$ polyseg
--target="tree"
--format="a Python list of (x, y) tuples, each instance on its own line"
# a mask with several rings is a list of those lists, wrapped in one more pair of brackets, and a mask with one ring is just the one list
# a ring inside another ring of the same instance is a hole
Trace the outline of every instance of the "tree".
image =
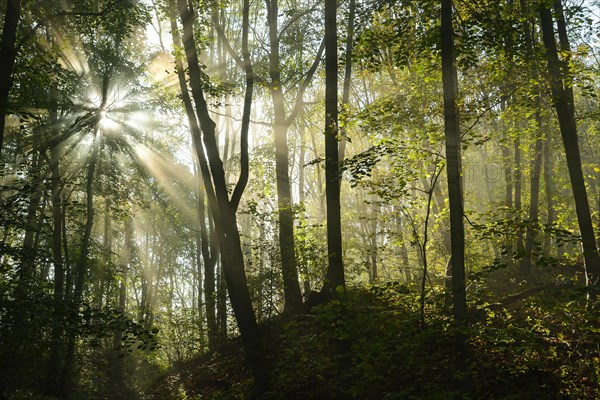
[[(196, 151), (195, 163), (198, 170), (198, 216), (200, 227), (200, 251), (202, 256), (204, 271), (204, 294), (206, 307), (207, 333), (209, 351), (215, 351), (218, 340), (218, 330), (215, 312), (216, 311), (215, 268), (217, 260), (218, 250), (218, 243), (216, 238), (209, 237), (207, 226), (206, 203), (204, 185), (204, 179), (197, 148)], [(199, 146), (202, 144), (196, 144), (196, 140), (201, 136), (197, 120), (187, 86), (184, 67), (180, 57), (176, 57), (175, 61), (180, 90), (185, 110), (193, 135), (194, 145)], [(176, 10), (171, 6), (171, 12), (170, 19), (173, 42), (176, 49), (181, 48), (181, 40), (175, 14)], [(209, 212), (208, 224), (212, 226), (214, 224), (212, 216)]]
[(275, 157), (276, 163), (278, 208), (279, 216), (279, 241), (284, 289), (285, 309), (295, 313), (300, 310), (302, 302), (300, 288), (298, 280), (298, 269), (295, 249), (294, 230), (294, 211), (292, 205), (292, 200), (289, 174), (288, 129), (291, 121), (287, 121), (285, 107), (283, 84), (281, 77), (280, 56), (280, 33), (278, 28), (279, 10), (277, 0), (266, 0), (270, 50), (269, 55), (269, 65), (270, 85), (274, 110), (273, 128), (275, 139)]
[(338, 288), (345, 290), (345, 282), (344, 267), (342, 257), (342, 243), (340, 205), (340, 182), (338, 124), (338, 68), (337, 45), (337, 0), (325, 0), (325, 84), (326, 88), (325, 99), (325, 151), (327, 218), (327, 232), (328, 266), (323, 291), (330, 296), (334, 294)]
[(6, 9), (4, 19), (4, 24), (2, 34), (2, 39), (0, 45), (0, 153), (1, 153), (4, 141), (4, 136), (6, 117), (8, 110), (8, 100), (9, 94), (12, 84), (14, 66), (17, 53), (16, 46), (16, 35), (21, 13), (21, 4), (20, 0), (8, 0), (6, 3)]
[[(557, 113), (563, 144), (565, 150), (568, 169), (572, 189), (579, 228), (582, 240), (585, 265), (586, 281), (588, 285), (596, 285), (600, 277), (600, 256), (597, 249), (591, 215), (582, 168), (581, 156), (578, 143), (577, 128), (574, 112), (574, 103), (572, 92), (571, 83), (565, 80), (569, 66), (566, 60), (561, 61), (558, 55), (552, 13), (546, 4), (541, 3), (539, 9), (543, 40), (546, 51), (546, 57), (553, 102)], [(564, 29), (564, 23), (561, 22), (559, 35), (563, 44), (563, 51), (569, 53), (568, 43)], [(555, 11), (562, 17), (562, 10), (555, 7)]]
[[(256, 395), (265, 392), (268, 384), (268, 371), (255, 316), (251, 302), (244, 267), (244, 261), (239, 233), (237, 225), (236, 212), (248, 178), (248, 168), (247, 139), (253, 84), (253, 76), (249, 63), (246, 63), (246, 88), (244, 106), (244, 122), (242, 126), (240, 143), (242, 149), (240, 177), (230, 200), (227, 189), (222, 161), (220, 157), (215, 135), (215, 124), (210, 115), (205, 97), (193, 30), (194, 10), (186, 0), (178, 0), (177, 5), (183, 28), (183, 42), (187, 61), (191, 92), (195, 105), (195, 112), (202, 135), (198, 129), (192, 131), (193, 139), (200, 162), (205, 187), (212, 214), (215, 219), (215, 227), (219, 242), (223, 269), (231, 303), (247, 353), (248, 363), (253, 373)], [(248, 28), (247, 3), (244, 8), (244, 43), (247, 43)], [(190, 125), (194, 127), (194, 122), (190, 121)], [(248, 54), (247, 50), (243, 53)]]
[[(279, 248), (281, 260), (281, 269), (283, 281), (284, 303), (285, 310), (294, 313), (301, 309), (302, 300), (298, 277), (298, 264), (294, 232), (294, 213), (290, 180), (289, 130), (304, 107), (304, 95), (312, 80), (321, 61), (325, 42), (321, 42), (308, 71), (298, 74), (298, 66), (293, 65), (289, 78), (282, 75), (283, 71), (288, 70), (290, 64), (298, 62), (281, 55), (281, 50), (286, 43), (292, 42), (301, 62), (304, 43), (296, 37), (287, 37), (293, 34), (292, 25), (298, 23), (299, 17), (315, 9), (311, 4), (308, 10), (294, 10), (292, 16), (280, 30), (279, 23), (281, 11), (277, 0), (269, 0), (265, 2), (267, 9), (267, 24), (269, 41), (268, 54), (268, 65), (269, 87), (273, 108), (272, 124), (275, 141), (275, 156), (279, 227)], [(248, 56), (247, 62), (235, 51), (227, 39), (223, 28), (213, 14), (212, 21), (227, 50), (240, 68), (244, 69), (248, 63), (252, 62)], [(295, 79), (297, 88), (293, 102), (286, 101), (286, 96), (291, 90), (286, 91), (286, 82)], [(264, 78), (255, 74), (255, 81), (266, 82)], [(290, 111), (285, 110), (291, 104)]]
[(457, 71), (455, 63), (454, 34), (452, 20), (452, 0), (441, 0), (441, 39), (442, 71), (444, 102), (444, 125), (446, 149), (447, 176), (450, 219), (452, 291), (453, 307), (453, 312), (457, 330), (455, 343), (459, 368), (464, 370), (467, 352), (467, 335), (460, 331), (466, 326), (467, 316), (465, 282), (464, 232), (463, 213), (463, 200), (461, 176), (461, 147), (459, 117), (456, 103), (458, 90)]

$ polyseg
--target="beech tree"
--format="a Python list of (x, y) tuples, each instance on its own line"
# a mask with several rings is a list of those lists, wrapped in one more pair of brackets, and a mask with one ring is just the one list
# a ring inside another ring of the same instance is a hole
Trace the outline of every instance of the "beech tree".
[(0, 49), (0, 143), (0, 153), (4, 142), (4, 135), (6, 120), (6, 115), (8, 111), (8, 100), (13, 78), (13, 70), (17, 53), (16, 46), (17, 28), (18, 28), (21, 12), (21, 4), (20, 0), (8, 0), (6, 4)]
[(453, 6), (451, 0), (442, 0), (441, 5), (442, 76), (443, 80), (444, 108), (444, 126), (445, 136), (448, 191), (450, 218), (452, 293), (454, 319), (457, 326), (456, 341), (456, 347), (459, 367), (463, 368), (466, 360), (467, 348), (466, 335), (460, 331), (466, 326), (467, 320), (466, 295), (465, 284), (465, 262), (464, 249), (465, 245), (463, 216), (464, 212), (462, 188), (461, 141), (458, 110), (456, 105), (458, 88), (457, 71), (455, 63), (454, 34), (452, 22), (452, 10)]
[[(260, 394), (265, 391), (268, 383), (268, 373), (255, 315), (251, 302), (244, 269), (244, 261), (239, 233), (237, 225), (236, 212), (248, 178), (247, 136), (252, 97), (253, 77), (249, 62), (246, 66), (246, 96), (244, 104), (244, 118), (246, 122), (242, 126), (240, 143), (242, 150), (242, 174), (230, 199), (227, 190), (224, 171), (215, 136), (215, 123), (210, 117), (205, 97), (193, 30), (194, 10), (186, 0), (178, 0), (177, 5), (183, 28), (183, 41), (188, 67), (191, 91), (195, 106), (195, 112), (202, 135), (198, 130), (192, 132), (195, 145), (212, 214), (216, 221), (215, 225), (229, 296), (246, 349), (249, 364), (253, 372), (256, 393)], [(243, 43), (247, 43), (248, 26), (247, 7), (245, 7), (245, 23)], [(192, 127), (196, 123), (189, 121)]]
[(555, 11), (561, 21), (558, 25), (562, 46), (561, 50), (567, 54), (567, 60), (560, 61), (558, 54), (553, 19), (551, 12), (547, 5), (541, 4), (539, 9), (543, 40), (546, 51), (547, 63), (554, 106), (556, 110), (567, 161), (568, 170), (575, 202), (575, 208), (582, 240), (585, 265), (586, 280), (589, 285), (596, 285), (600, 276), (600, 256), (597, 249), (591, 215), (583, 173), (577, 133), (577, 127), (574, 112), (574, 102), (571, 84), (566, 77), (569, 72), (568, 55), (570, 51), (560, 1), (555, 1)]
[(327, 207), (327, 233), (328, 265), (323, 292), (331, 296), (339, 288), (345, 290), (345, 284), (344, 267), (342, 257), (342, 242), (341, 229), (339, 148), (338, 103), (338, 76), (337, 35), (337, 1), (329, 0), (325, 2), (325, 50), (326, 54), (325, 71), (326, 75), (325, 114), (325, 165), (326, 171), (325, 180)]

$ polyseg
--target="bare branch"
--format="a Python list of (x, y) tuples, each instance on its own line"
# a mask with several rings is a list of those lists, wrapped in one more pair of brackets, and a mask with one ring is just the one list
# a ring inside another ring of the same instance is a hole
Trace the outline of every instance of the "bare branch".
[(286, 120), (286, 124), (291, 124), (295, 119), (298, 115), (303, 105), (302, 99), (306, 90), (312, 79), (321, 61), (325, 46), (325, 40), (323, 39), (321, 43), (312, 65), (305, 77), (300, 86), (292, 112)]
[[(246, 66), (245, 62), (235, 50), (232, 46), (225, 34), (224, 30), (217, 18), (213, 13), (211, 17), (212, 22), (219, 37), (222, 41), (227, 51), (236, 63), (238, 67), (245, 70)], [(254, 81), (260, 84), (266, 81), (261, 77), (252, 72)], [(248, 58), (247, 62), (249, 63), (252, 61)]]

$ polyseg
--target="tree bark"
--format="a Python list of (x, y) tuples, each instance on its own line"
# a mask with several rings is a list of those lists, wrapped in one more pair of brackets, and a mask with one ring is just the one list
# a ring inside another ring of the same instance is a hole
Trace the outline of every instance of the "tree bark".
[(338, 68), (337, 45), (337, 0), (325, 0), (325, 83), (326, 87), (325, 100), (325, 170), (326, 180), (325, 184), (327, 211), (327, 225), (328, 265), (323, 292), (330, 296), (340, 289), (345, 290), (345, 279), (342, 252), (341, 212), (340, 195), (338, 123)]
[(551, 11), (542, 3), (539, 8), (543, 40), (546, 51), (547, 64), (551, 83), (553, 101), (557, 113), (561, 134), (566, 155), (567, 163), (575, 204), (576, 213), (583, 245), (583, 252), (585, 264), (586, 281), (588, 285), (596, 285), (600, 276), (600, 259), (596, 245), (589, 204), (584, 179), (578, 142), (576, 121), (573, 111), (573, 101), (569, 94), (568, 84), (565, 84), (561, 70), (561, 62), (558, 55)]
[[(556, 191), (553, 179), (554, 169), (554, 165), (552, 151), (552, 136), (550, 130), (546, 129), (545, 134), (545, 138), (543, 151), (544, 163), (544, 179), (546, 202), (546, 220), (545, 222), (548, 227), (554, 223), (555, 216), (554, 203), (554, 199), (553, 197)], [(544, 241), (544, 254), (550, 254), (551, 250), (551, 244), (552, 236), (550, 233), (546, 233)]]
[[(531, 169), (530, 194), (529, 215), (528, 219), (529, 223), (527, 228), (525, 242), (525, 253), (523, 258), (521, 259), (520, 268), (521, 273), (526, 274), (530, 274), (532, 267), (532, 255), (537, 234), (537, 231), (533, 224), (537, 224), (539, 217), (539, 202), (540, 180), (542, 161), (543, 139), (538, 138), (535, 143), (533, 163)], [(537, 112), (538, 124), (541, 124), (541, 118)]]
[(289, 165), (288, 142), (287, 134), (289, 125), (286, 119), (285, 102), (281, 80), (280, 65), (280, 44), (278, 28), (278, 17), (279, 12), (277, 0), (266, 0), (270, 47), (269, 60), (269, 71), (274, 114), (273, 129), (275, 137), (275, 150), (276, 178), (278, 202), (279, 228), (279, 243), (285, 304), (285, 311), (294, 313), (300, 311), (302, 306), (301, 293), (298, 278), (298, 270), (295, 249), (294, 226), (294, 212), (292, 202), (289, 174)]
[[(94, 216), (93, 193), (93, 184), (97, 160), (102, 138), (100, 129), (96, 128), (93, 143), (92, 153), (88, 162), (86, 181), (86, 220), (84, 228), (84, 234), (82, 239), (79, 258), (76, 267), (75, 282), (72, 296), (72, 300), (74, 307), (78, 308), (82, 300), (88, 264), (89, 247)], [(76, 334), (71, 334), (68, 341), (65, 362), (62, 373), (61, 383), (64, 396), (72, 390), (75, 355), (75, 348)]]
[[(254, 377), (255, 396), (260, 396), (268, 387), (269, 373), (249, 292), (244, 267), (244, 261), (236, 217), (237, 205), (232, 203), (229, 198), (222, 161), (219, 156), (219, 152), (215, 134), (215, 123), (210, 117), (202, 83), (199, 63), (193, 31), (194, 16), (193, 7), (185, 0), (178, 0), (177, 4), (183, 27), (183, 40), (192, 94), (199, 123), (202, 133), (202, 139), (198, 134), (198, 130), (193, 130), (194, 140), (201, 164), (205, 187), (209, 195), (209, 203), (215, 222), (215, 227), (219, 240), (222, 265), (232, 307), (247, 354), (247, 360)], [(247, 101), (251, 96), (253, 85), (253, 75), (246, 70), (246, 99), (243, 107), (249, 109), (252, 103)], [(248, 37), (248, 16), (249, 2), (244, 0), (244, 23), (243, 36)], [(242, 174), (234, 192), (242, 192), (245, 185)], [(242, 125), (242, 144), (247, 140), (247, 126)], [(207, 159), (210, 165), (210, 176), (206, 165)], [(204, 142), (204, 149), (200, 144), (200, 138)], [(215, 193), (213, 198), (209, 192)]]
[[(207, 222), (205, 190), (212, 192), (208, 196), (215, 197), (214, 191), (211, 186), (205, 189), (206, 185), (203, 180), (210, 179), (208, 168), (205, 161), (196, 156), (199, 171), (198, 180), (199, 187), (198, 194), (198, 214), (201, 242), (201, 249), (204, 271), (204, 293), (206, 309), (208, 348), (210, 352), (215, 352), (219, 339), (216, 312), (215, 266), (217, 261), (218, 249), (217, 241), (208, 235)], [(200, 130), (187, 86), (184, 67), (181, 59), (176, 58), (175, 62), (183, 103), (190, 126), (197, 155), (201, 153)], [(176, 20), (174, 8), (171, 15), (171, 31), (174, 45), (178, 48), (182, 47), (179, 30)], [(209, 214), (208, 223), (211, 224), (211, 218)]]
[(447, 173), (451, 237), (451, 253), (453, 313), (457, 330), (455, 345), (457, 357), (457, 365), (460, 370), (464, 370), (468, 351), (466, 334), (461, 331), (467, 324), (467, 315), (465, 281), (464, 236), (463, 213), (463, 200), (461, 176), (461, 151), (459, 119), (456, 102), (458, 89), (457, 74), (455, 63), (452, 17), (452, 0), (441, 0), (441, 36), (442, 72), (444, 103), (444, 120), (446, 151)]
[(29, 191), (29, 202), (25, 224), (25, 231), (22, 249), (23, 253), (21, 263), (21, 279), (26, 280), (30, 279), (33, 275), (34, 266), (36, 257), (35, 236), (41, 226), (38, 216), (38, 211), (42, 196), (42, 183), (41, 168), (42, 164), (40, 151), (42, 151), (35, 143), (40, 141), (39, 132), (34, 132), (34, 147), (32, 153), (31, 181), (28, 187)]
[(2, 150), (4, 142), (4, 135), (6, 120), (9, 93), (12, 86), (12, 79), (14, 66), (17, 52), (15, 47), (16, 39), (16, 34), (21, 12), (21, 4), (20, 0), (7, 0), (2, 36), (2, 40), (0, 46), (0, 155)]
[[(514, 142), (514, 169), (513, 173), (514, 179), (514, 217), (521, 221), (522, 217), (522, 185), (521, 162), (521, 141), (519, 137), (517, 137)], [(524, 255), (524, 245), (522, 232), (520, 228), (517, 232), (516, 245), (516, 257), (519, 261)]]
[[(126, 383), (123, 368), (122, 357), (124, 353), (121, 348), (122, 345), (123, 331), (121, 326), (117, 326), (114, 330), (112, 340), (112, 344), (113, 350), (110, 354), (108, 375), (110, 384), (110, 392), (115, 398), (124, 397), (124, 392), (128, 387)], [(127, 285), (126, 280), (128, 275), (133, 253), (132, 249), (133, 229), (132, 218), (129, 214), (124, 221), (124, 231), (123, 248), (119, 258), (119, 262), (123, 272), (119, 283), (118, 302), (117, 311), (123, 316), (126, 308)]]
[[(532, 255), (535, 241), (537, 234), (537, 230), (533, 225), (538, 223), (539, 213), (539, 201), (540, 179), (542, 163), (542, 158), (543, 140), (540, 134), (541, 133), (543, 124), (540, 112), (541, 104), (541, 96), (538, 92), (534, 100), (532, 101), (532, 105), (535, 110), (535, 120), (537, 137), (534, 148), (534, 155), (531, 167), (529, 215), (525, 241), (524, 255), (519, 264), (520, 272), (525, 275), (530, 274), (532, 269)], [(525, 19), (522, 24), (526, 45), (526, 54), (529, 59), (534, 60), (535, 52), (535, 46), (531, 30), (531, 25), (528, 19)], [(539, 76), (539, 72), (535, 64), (531, 64), (530, 70), (533, 77)], [(525, 0), (520, 0), (522, 11), (526, 13), (527, 7)]]
[(374, 195), (373, 197), (371, 211), (372, 209), (372, 216), (370, 230), (370, 248), (369, 252), (371, 267), (370, 279), (370, 283), (373, 283), (377, 281), (379, 273), (378, 268), (378, 221), (380, 210), (380, 205), (378, 200)]
[[(53, 233), (52, 238), (52, 260), (54, 267), (54, 302), (52, 334), (52, 339), (46, 381), (45, 394), (52, 395), (60, 395), (59, 382), (59, 369), (62, 347), (63, 344), (61, 338), (63, 334), (64, 323), (61, 312), (63, 306), (64, 290), (64, 269), (62, 253), (62, 203), (61, 186), (59, 168), (59, 160), (60, 156), (59, 143), (51, 143), (50, 149), (51, 190), (52, 222)], [(52, 108), (49, 113), (51, 123), (54, 130), (57, 125), (56, 110)], [(58, 135), (53, 135), (53, 137), (58, 137)]]
[(512, 208), (513, 204), (513, 199), (512, 201), (513, 193), (513, 185), (512, 172), (510, 166), (510, 161), (511, 156), (509, 147), (503, 144), (500, 145), (502, 152), (503, 166), (505, 182), (505, 188), (504, 205), (509, 208)]
[[(342, 93), (342, 100), (341, 105), (344, 112), (348, 112), (352, 72), (352, 60), (354, 33), (355, 9), (356, 7), (355, 0), (350, 0), (349, 5), (346, 43), (345, 66)], [(340, 138), (339, 149), (339, 159), (341, 165), (345, 158), (347, 139), (347, 135), (346, 126), (341, 126), (339, 134)]]
[(200, 226), (201, 246), (201, 250), (204, 269), (204, 291), (207, 326), (207, 334), (209, 351), (214, 352), (218, 341), (218, 330), (216, 316), (216, 301), (215, 276), (215, 269), (218, 251), (218, 247), (215, 238), (209, 238), (207, 227), (205, 198), (203, 188), (200, 188), (199, 193), (198, 205)]

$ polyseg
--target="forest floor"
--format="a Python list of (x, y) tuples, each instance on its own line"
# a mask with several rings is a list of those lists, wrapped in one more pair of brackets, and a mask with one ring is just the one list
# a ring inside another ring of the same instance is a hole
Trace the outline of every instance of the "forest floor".
[[(485, 292), (470, 303), (469, 354), (468, 367), (463, 372), (458, 369), (453, 349), (455, 333), (449, 311), (444, 305), (443, 295), (427, 295), (424, 322), (421, 317), (418, 292), (397, 282), (372, 287), (351, 289), (332, 302), (315, 307), (310, 313), (294, 317), (282, 316), (260, 325), (272, 370), (270, 391), (260, 398), (269, 399), (572, 399), (600, 399), (600, 301), (589, 299), (584, 288), (578, 285), (552, 284), (537, 289), (531, 286), (515, 296), (502, 296), (508, 301), (495, 303)], [(147, 398), (159, 400), (192, 399), (248, 399), (252, 384), (251, 375), (243, 363), (241, 341), (233, 337), (214, 355), (203, 354), (172, 369), (158, 381)]]

